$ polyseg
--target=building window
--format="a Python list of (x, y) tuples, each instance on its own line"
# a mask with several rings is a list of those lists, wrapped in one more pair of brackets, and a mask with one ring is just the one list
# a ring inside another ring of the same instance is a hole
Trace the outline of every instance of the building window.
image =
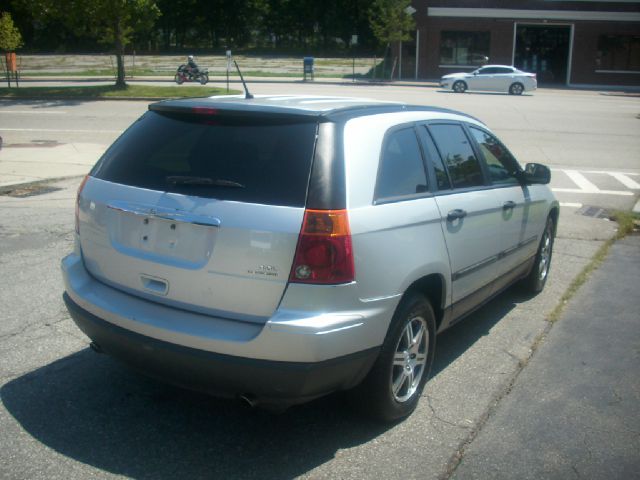
[(440, 64), (445, 65), (462, 65), (477, 66), (486, 64), (489, 59), (490, 36), (490, 32), (442, 31), (440, 43)]
[(597, 70), (614, 71), (640, 71), (640, 36), (636, 35), (600, 35), (598, 43), (598, 55), (596, 61)]

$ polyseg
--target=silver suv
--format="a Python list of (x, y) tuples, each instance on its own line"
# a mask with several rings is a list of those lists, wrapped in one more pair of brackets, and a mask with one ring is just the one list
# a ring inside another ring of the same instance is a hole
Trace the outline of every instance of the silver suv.
[(483, 123), (469, 116), (448, 110), (349, 98), (303, 97), (220, 98), (157, 102), (110, 147), (82, 183), (77, 198), (75, 250), (62, 261), (66, 292), (63, 297), (74, 321), (91, 340), (93, 349), (105, 352), (154, 377), (185, 387), (272, 407), (304, 402), (337, 390), (347, 390), (372, 415), (389, 421), (413, 412), (434, 358), (436, 335), (518, 280), (535, 293), (545, 287), (560, 207), (548, 188), (549, 169), (532, 163), (523, 168)]

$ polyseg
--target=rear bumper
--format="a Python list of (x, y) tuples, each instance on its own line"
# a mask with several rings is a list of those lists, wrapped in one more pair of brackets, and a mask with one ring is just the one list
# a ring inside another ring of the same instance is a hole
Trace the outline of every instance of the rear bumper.
[(243, 358), (281, 362), (314, 363), (341, 357), (380, 346), (384, 340), (390, 319), (399, 298), (390, 298), (371, 301), (359, 301), (353, 291), (358, 285), (332, 286), (317, 286), (289, 285), (279, 307), (264, 324), (207, 315), (170, 306), (138, 297), (102, 283), (89, 274), (79, 253), (74, 253), (64, 258), (61, 265), (66, 293), (82, 309), (111, 324), (141, 335), (192, 349)]
[(333, 359), (317, 362), (287, 362), (263, 360), (231, 356), (183, 346), (149, 337), (120, 327), (104, 320), (82, 308), (66, 292), (63, 297), (71, 316), (80, 329), (106, 353), (115, 357), (142, 373), (178, 386), (225, 397), (247, 396), (254, 399), (256, 403), (290, 405), (307, 401), (337, 390), (348, 389), (358, 384), (368, 372), (377, 356), (379, 348), (374, 348)]

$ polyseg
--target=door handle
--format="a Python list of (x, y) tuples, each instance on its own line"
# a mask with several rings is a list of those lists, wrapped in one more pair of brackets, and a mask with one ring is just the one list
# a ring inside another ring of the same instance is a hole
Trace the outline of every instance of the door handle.
[(512, 201), (505, 201), (503, 205), (503, 210), (510, 210), (515, 208), (516, 207), (516, 203)]
[(451, 222), (455, 220), (464, 218), (467, 214), (466, 210), (460, 209), (456, 209), (449, 211), (447, 215), (447, 221)]

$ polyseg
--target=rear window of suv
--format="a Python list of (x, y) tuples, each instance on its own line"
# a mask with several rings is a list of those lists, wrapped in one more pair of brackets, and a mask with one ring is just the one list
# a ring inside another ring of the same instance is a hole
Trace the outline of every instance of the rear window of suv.
[(106, 181), (143, 188), (208, 198), (274, 205), (303, 207), (305, 201), (318, 123), (283, 117), (263, 117), (185, 114), (149, 111), (145, 114), (110, 147), (93, 170), (91, 175)]

